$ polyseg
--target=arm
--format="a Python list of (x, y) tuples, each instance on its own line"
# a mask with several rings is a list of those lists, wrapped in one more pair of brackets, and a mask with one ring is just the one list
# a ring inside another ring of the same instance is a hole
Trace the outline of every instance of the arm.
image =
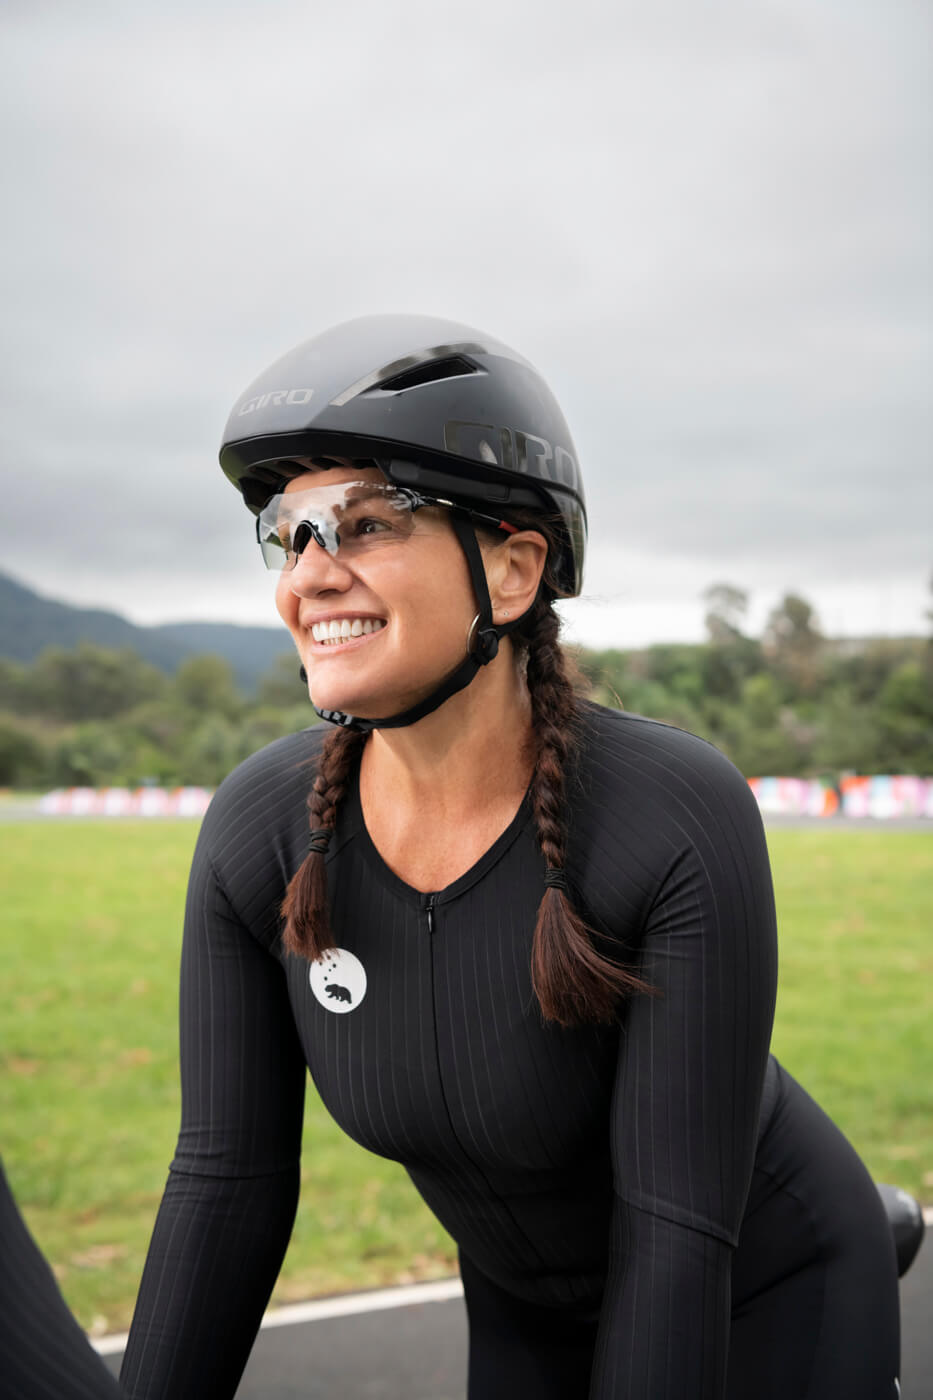
[(126, 1393), (137, 1400), (183, 1400), (233, 1396), (288, 1244), (297, 1202), (305, 1065), (294, 1027), (283, 968), (239, 920), (209, 859), (207, 829), (218, 824), (207, 820), (194, 859), (187, 900), (180, 997), (182, 1120), (176, 1153), (150, 1245), (121, 1376)]
[(91, 1346), (62, 1297), (52, 1273), (20, 1215), (0, 1165), (0, 1394), (27, 1400), (120, 1400), (121, 1390)]
[(684, 735), (658, 765), (657, 824), (662, 832), (663, 874), (644, 927), (642, 970), (661, 995), (636, 997), (630, 1004), (623, 1030), (613, 1105), (612, 1144), (615, 1196), (610, 1273), (603, 1309), (592, 1393), (598, 1400), (651, 1396), (653, 1400), (720, 1400), (724, 1393), (729, 1334), (731, 1262), (751, 1178), (776, 989), (776, 935), (770, 871), (758, 809), (745, 781), (714, 749)]

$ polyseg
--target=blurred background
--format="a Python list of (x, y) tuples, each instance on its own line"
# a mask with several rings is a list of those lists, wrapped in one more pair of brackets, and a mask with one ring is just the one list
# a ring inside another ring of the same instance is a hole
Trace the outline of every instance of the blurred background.
[[(7, 0), (0, 23), (0, 143), (4, 192), (0, 404), (0, 818), (6, 821), (0, 965), (11, 994), (4, 1009), (4, 1144), (14, 1186), (82, 1321), (101, 1330), (126, 1323), (178, 1121), (174, 1007), (183, 882), (197, 823), (27, 823), (25, 794), (60, 786), (214, 785), (245, 754), (312, 719), (246, 512), (215, 461), (221, 427), (236, 396), (272, 358), (331, 323), (362, 313), (412, 310), (471, 323), (515, 346), (545, 373), (571, 424), (588, 486), (591, 532), (585, 595), (563, 611), (591, 695), (706, 734), (751, 778), (778, 775), (816, 781), (835, 812), (848, 775), (933, 775), (933, 648), (931, 644), (933, 377), (933, 14), (920, 0), (661, 0), (651, 5), (542, 0), (382, 3)], [(770, 832), (784, 939), (778, 1052), (848, 1131), (874, 1170), (933, 1198), (933, 1104), (930, 1099), (930, 841), (924, 832), (844, 833)], [(453, 1253), (391, 1166), (347, 1166), (343, 1145), (316, 1119), (316, 1184), (326, 1183), (327, 1210), (302, 1213), (278, 1297), (452, 1271)], [(913, 808), (933, 811), (933, 788), (916, 788)]]
[(591, 646), (702, 638), (704, 587), (724, 579), (748, 591), (753, 629), (788, 590), (804, 592), (831, 636), (921, 631), (931, 558), (931, 11), (913, 0), (801, 0), (606, 6), (593, 0), (383, 4), (221, 3), (11, 3), (4, 7), (0, 92), (4, 178), (2, 449), (11, 489), (0, 540), (5, 570), (29, 587), (76, 605), (113, 608), (139, 624), (198, 619), (253, 623), (274, 621), (247, 519), (215, 463), (220, 430), (235, 396), (271, 359), (328, 324), (356, 314), (408, 309), (474, 323), (521, 349), (551, 382), (576, 436), (591, 502), (592, 548), (585, 603), (573, 609), (572, 635)]
[[(0, 436), (7, 505), (0, 518), (0, 707), (6, 714), (0, 784), (161, 780), (210, 783), (282, 725), (267, 716), (235, 739), (215, 724), (186, 756), (169, 742), (170, 719), (141, 716), (137, 753), (102, 752), (92, 730), (69, 759), (36, 721), (100, 720), (169, 693), (152, 671), (113, 677), (109, 699), (89, 657), (52, 676), (21, 673), (49, 646), (129, 647), (170, 676), (191, 655), (220, 654), (233, 669), (189, 678), (186, 692), (227, 725), (247, 699), (302, 704), (286, 668), (261, 683), (289, 642), (279, 627), (247, 513), (215, 464), (220, 431), (234, 397), (270, 359), (332, 322), (363, 313), (408, 309), (463, 320), (514, 344), (546, 373), (573, 427), (588, 486), (592, 532), (584, 598), (564, 607), (567, 639), (594, 652), (707, 642), (718, 654), (664, 652), (588, 665), (597, 695), (710, 734), (749, 773), (823, 770), (931, 771), (929, 685), (917, 639), (929, 636), (933, 442), (931, 11), (913, 0), (626, 5), (534, 3), (402, 4), (89, 3), (77, 8), (50, 1), (5, 7), (0, 77), (5, 188)], [(109, 612), (134, 626), (46, 609), (34, 598)]]

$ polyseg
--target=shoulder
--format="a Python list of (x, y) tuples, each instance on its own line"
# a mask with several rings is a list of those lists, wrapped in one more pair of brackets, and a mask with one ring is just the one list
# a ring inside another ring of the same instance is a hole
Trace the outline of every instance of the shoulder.
[(652, 909), (678, 908), (689, 919), (707, 910), (714, 924), (722, 916), (737, 937), (748, 925), (748, 909), (753, 909), (756, 926), (773, 926), (773, 900), (767, 844), (760, 811), (746, 778), (713, 744), (676, 727), (625, 713), (605, 710), (588, 704), (582, 708), (578, 772), (570, 813), (570, 841), (576, 875), (587, 906), (596, 921), (613, 932), (629, 930), (625, 937), (637, 937)]
[(202, 825), (199, 845), (220, 870), (242, 859), (245, 851), (259, 847), (281, 846), (284, 836), (293, 829), (305, 831), (307, 823), (306, 803), (322, 744), (330, 726), (321, 724), (274, 741), (244, 760), (223, 780), (211, 800)]
[(622, 711), (609, 710), (586, 701), (580, 710), (580, 769), (585, 788), (600, 795), (601, 800), (621, 802), (630, 813), (634, 804), (644, 817), (689, 825), (714, 819), (731, 820), (760, 827), (759, 809), (747, 781), (729, 759), (709, 741), (674, 726)]
[(289, 881), (307, 848), (307, 801), (323, 739), (330, 727), (322, 724), (272, 742), (237, 766), (219, 786), (203, 819), (192, 866), (191, 891), (217, 885), (237, 918), (263, 946), (271, 950), (279, 934), (278, 912)]

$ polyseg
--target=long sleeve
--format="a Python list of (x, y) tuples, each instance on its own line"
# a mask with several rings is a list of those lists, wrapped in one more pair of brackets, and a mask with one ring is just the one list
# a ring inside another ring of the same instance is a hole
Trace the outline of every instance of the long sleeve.
[(0, 1400), (119, 1400), (120, 1388), (91, 1347), (64, 1301), (52, 1273), (20, 1215), (0, 1165)]
[[(197, 1400), (233, 1397), (287, 1246), (297, 1205), (305, 1065), (291, 1014), (283, 967), (239, 919), (216, 873), (210, 851), (221, 835), (229, 845), (236, 833), (224, 832), (222, 794), (216, 813), (208, 815), (195, 856), (188, 892), (181, 971), (180, 1024), (182, 1119), (177, 1148), (150, 1245), (121, 1376), (127, 1394), (137, 1400)], [(244, 848), (240, 864), (260, 855)]]
[(769, 862), (758, 810), (745, 781), (717, 751), (688, 736), (653, 747), (653, 734), (646, 729), (646, 764), (652, 768), (658, 811), (640, 810), (639, 819), (665, 834), (667, 868), (645, 923), (641, 971), (658, 993), (631, 1000), (621, 1045), (612, 1109), (612, 1156), (615, 1198), (609, 1269), (592, 1390), (593, 1399), (720, 1400), (724, 1392), (729, 1333), (731, 1260), (751, 1179), (776, 989), (776, 934)]

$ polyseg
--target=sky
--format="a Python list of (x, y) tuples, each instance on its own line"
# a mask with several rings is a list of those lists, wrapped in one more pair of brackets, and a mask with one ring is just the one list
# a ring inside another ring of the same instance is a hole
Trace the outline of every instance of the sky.
[(831, 635), (927, 631), (933, 514), (933, 11), (921, 0), (658, 0), (651, 4), (539, 0), (398, 3), (207, 0), (6, 0), (0, 20), (0, 167), (3, 183), (0, 457), (9, 507), (0, 514), (0, 568), (40, 592), (81, 606), (109, 607), (141, 623), (202, 619), (275, 624), (272, 595), (245, 509), (216, 466), (219, 435), (234, 399), (271, 360), (331, 324), (367, 312), (413, 311), (462, 321), (514, 346), (541, 370), (566, 412), (586, 479), (591, 531), (583, 598), (563, 606), (568, 637), (599, 648), (702, 638), (705, 587), (727, 581), (749, 592), (748, 630), (756, 633), (785, 591), (803, 593)]

